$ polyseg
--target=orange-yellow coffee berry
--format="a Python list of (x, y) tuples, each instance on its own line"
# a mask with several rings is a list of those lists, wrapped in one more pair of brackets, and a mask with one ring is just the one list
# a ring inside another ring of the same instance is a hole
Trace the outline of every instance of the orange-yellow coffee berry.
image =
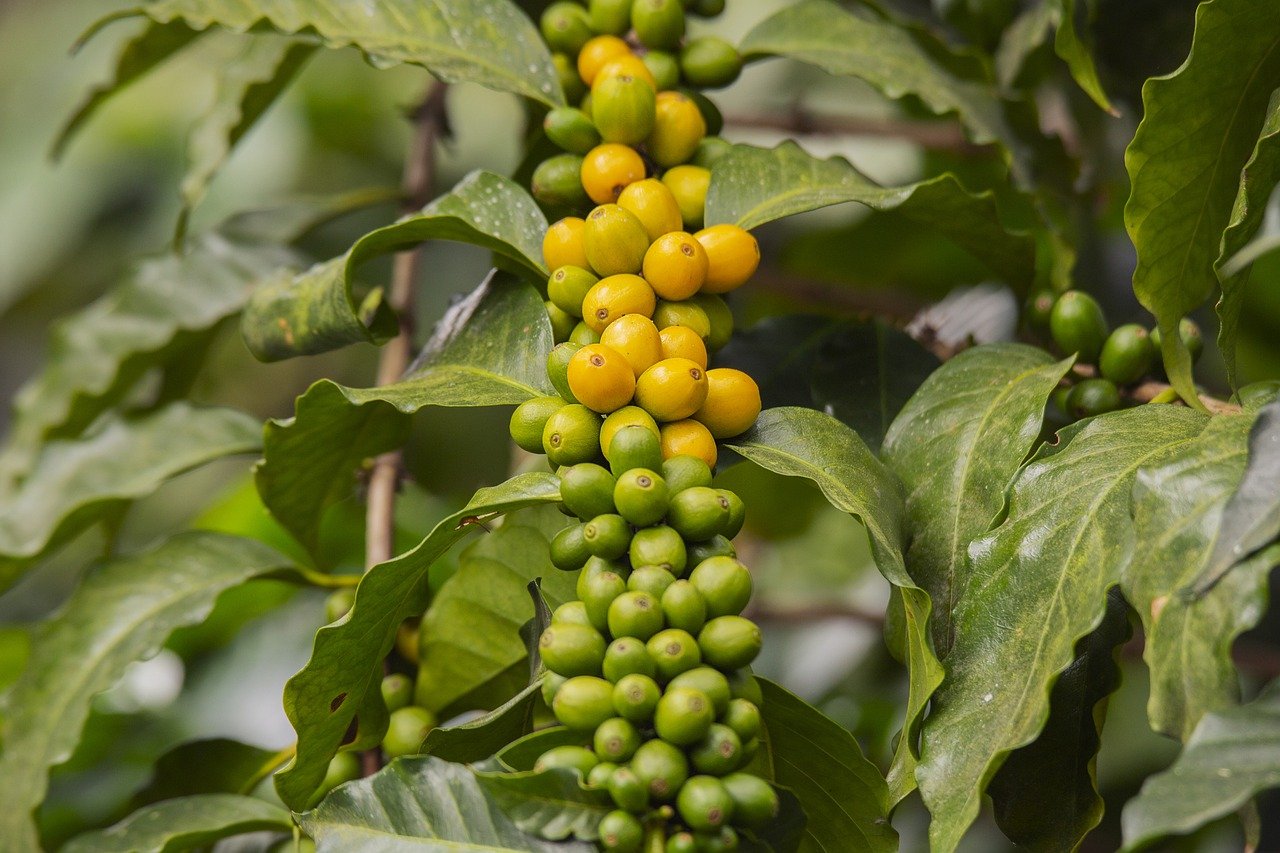
[(676, 456), (687, 455), (699, 458), (706, 462), (709, 467), (714, 468), (718, 457), (717, 445), (714, 438), (704, 425), (694, 420), (683, 420), (664, 424), (660, 428), (660, 445), (663, 458), (668, 459)]
[(659, 422), (670, 422), (688, 418), (703, 405), (707, 394), (706, 370), (694, 361), (680, 358), (661, 360), (646, 370), (636, 381), (635, 402)]
[(592, 92), (604, 81), (616, 76), (625, 76), (634, 77), (645, 82), (656, 93), (657, 84), (652, 72), (640, 57), (630, 54), (616, 56), (612, 58), (598, 70), (591, 84)]
[(686, 162), (692, 157), (707, 130), (706, 122), (696, 104), (684, 94), (674, 91), (663, 91), (656, 96), (654, 124), (645, 144), (649, 155), (660, 167), (669, 168)]
[(707, 347), (702, 338), (696, 331), (688, 327), (679, 325), (671, 325), (659, 331), (662, 359), (677, 358), (684, 358), (695, 362), (705, 368), (708, 361)]
[(686, 228), (691, 229), (701, 228), (704, 222), (706, 198), (710, 182), (710, 170), (699, 166), (687, 165), (680, 165), (666, 171), (662, 178), (663, 183), (670, 189), (677, 202)]
[(625, 358), (620, 354), (604, 344), (591, 344), (577, 351), (570, 359), (567, 374), (570, 388), (580, 403), (597, 412), (604, 413), (613, 412), (629, 403), (635, 391), (635, 376)]
[(760, 261), (760, 253), (757, 241), (747, 230), (733, 224), (722, 224), (705, 228), (694, 235), (706, 250), (709, 260), (707, 277), (703, 287), (704, 292), (717, 294), (731, 291), (745, 283), (755, 271)]
[(709, 267), (709, 259), (701, 243), (691, 235), (682, 231), (673, 231), (665, 234), (653, 242), (648, 249), (643, 260), (643, 275), (660, 298), (672, 301), (680, 301), (691, 297), (699, 291), (706, 279)]
[(714, 368), (707, 371), (708, 392), (703, 404), (692, 417), (706, 426), (714, 438), (723, 439), (739, 435), (749, 429), (755, 422), (760, 413), (762, 404), (758, 385), (747, 373), (733, 368)]
[(588, 215), (583, 233), (583, 241), (586, 257), (592, 270), (601, 276), (640, 272), (649, 243), (648, 235), (639, 219), (622, 207), (612, 204), (605, 204), (597, 207)]
[(613, 349), (622, 355), (630, 365), (634, 374), (638, 376), (662, 358), (661, 342), (659, 332), (649, 317), (642, 314), (627, 314), (611, 322), (601, 333), (601, 343)]
[(554, 270), (566, 266), (588, 268), (588, 264), (584, 246), (585, 221), (578, 217), (566, 217), (551, 225), (544, 236), (542, 244), (543, 257), (548, 268)]
[(641, 220), (651, 240), (655, 240), (667, 233), (682, 230), (683, 225), (679, 208), (674, 197), (669, 190), (660, 180), (651, 178), (630, 183), (619, 195), (616, 203), (634, 214)]
[(629, 405), (615, 411), (606, 417), (600, 429), (600, 440), (602, 448), (608, 448), (617, 432), (627, 426), (642, 426), (649, 430), (655, 437), (660, 437), (659, 427), (652, 417), (642, 409), (637, 406)]
[(591, 329), (602, 334), (611, 323), (628, 314), (637, 314), (649, 319), (657, 303), (652, 289), (642, 277), (632, 274), (617, 274), (603, 278), (589, 290), (583, 301), (583, 320)]
[(620, 57), (631, 55), (630, 47), (623, 39), (610, 35), (601, 35), (590, 39), (583, 46), (577, 56), (577, 67), (578, 73), (583, 82), (590, 86), (595, 79), (598, 71), (611, 61)]
[(645, 164), (639, 154), (629, 146), (617, 143), (605, 143), (594, 148), (585, 155), (580, 172), (581, 182), (589, 197), (598, 204), (614, 203), (629, 184), (645, 179)]

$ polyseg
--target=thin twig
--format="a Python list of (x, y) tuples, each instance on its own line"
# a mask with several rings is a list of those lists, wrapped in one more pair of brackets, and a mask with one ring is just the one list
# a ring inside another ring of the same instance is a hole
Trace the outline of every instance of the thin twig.
[(843, 135), (897, 138), (916, 143), (927, 149), (946, 151), (971, 156), (985, 155), (992, 150), (990, 146), (981, 146), (968, 141), (958, 123), (943, 120), (927, 121), (892, 118), (882, 118), (818, 115), (797, 106), (790, 110), (753, 114), (733, 114), (725, 117), (725, 125), (734, 128), (774, 130), (799, 135)]

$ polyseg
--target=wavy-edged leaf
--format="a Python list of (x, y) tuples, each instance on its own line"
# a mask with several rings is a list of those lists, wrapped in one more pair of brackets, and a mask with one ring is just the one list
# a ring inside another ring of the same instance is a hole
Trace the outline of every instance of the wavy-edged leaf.
[(460, 725), (432, 728), (422, 746), (422, 752), (452, 762), (477, 762), (495, 755), (506, 746), (526, 735), (532, 730), (533, 715), (541, 688), (540, 680), (529, 685), (501, 706), (480, 718)]
[(1200, 432), (1207, 418), (1184, 407), (1149, 405), (1085, 420), (1060, 431), (1057, 445), (1046, 445), (1013, 481), (1004, 522), (969, 546), (970, 582), (954, 609), (955, 640), (947, 660), (947, 679), (935, 696), (923, 729), (923, 750), (917, 774), (923, 799), (931, 814), (930, 841), (934, 850), (952, 851), (978, 813), (982, 792), (1008, 753), (1033, 741), (1047, 720), (1051, 685), (1073, 660), (1076, 642), (1096, 628), (1104, 616), (1108, 589), (1116, 584), (1135, 547), (1130, 495), (1137, 470), (1176, 453)]
[(898, 838), (888, 819), (892, 804), (889, 788), (875, 765), (865, 758), (858, 744), (849, 731), (780, 686), (757, 677), (763, 696), (761, 711), (765, 729), (767, 761), (773, 780), (794, 792), (806, 816), (801, 847), (807, 849), (854, 851), (896, 851)]
[(909, 401), (891, 427), (884, 443), (884, 459), (907, 488), (906, 509), (911, 542), (907, 555), (907, 569), (937, 605), (932, 622), (934, 646), (944, 660), (953, 642), (952, 610), (970, 581), (966, 559), (969, 542), (986, 532), (1003, 507), (1006, 490), (1040, 433), (1046, 401), (1070, 366), (1070, 360), (1056, 362), (1040, 348), (1011, 343), (982, 346), (965, 351), (932, 374)]
[(181, 743), (158, 758), (155, 763), (151, 780), (132, 797), (131, 804), (136, 808), (172, 798), (215, 793), (244, 793), (243, 789), (276, 754), (272, 751), (227, 738), (211, 738)]
[(487, 794), (521, 830), (545, 839), (556, 841), (570, 838), (593, 842), (598, 836), (598, 823), (603, 816), (616, 808), (607, 790), (584, 787), (580, 772), (563, 768), (557, 769), (511, 773), (476, 771), (476, 778)]
[(0, 838), (22, 850), (37, 849), (36, 829), (31, 812), (44, 798), (49, 768), (71, 757), (95, 695), (115, 684), (130, 664), (155, 654), (174, 629), (203, 621), (221, 593), (256, 576), (286, 567), (287, 561), (275, 551), (253, 540), (207, 532), (178, 534), (151, 551), (111, 561), (91, 571), (60, 613), (35, 630), (28, 665), (4, 700), (0, 761)]
[(541, 280), (547, 273), (541, 261), (541, 240), (548, 222), (530, 195), (512, 180), (481, 170), (470, 173), (448, 193), (437, 198), (420, 211), (360, 237), (346, 254), (318, 265), (296, 276), (256, 290), (246, 308), (241, 327), (246, 344), (259, 360), (270, 361), (323, 352), (354, 343), (375, 341), (392, 330), (391, 318), (380, 300), (380, 290), (365, 287), (354, 278), (356, 270), (364, 262), (436, 239), (459, 241), (486, 248), (512, 261), (524, 273)]
[(423, 66), (447, 82), (473, 82), (493, 89), (515, 93), (556, 107), (565, 101), (549, 53), (534, 24), (510, 0), (470, 0), (462, 5), (441, 0), (380, 0), (376, 3), (352, 3), (341, 0), (260, 0), (251, 4), (232, 0), (154, 0), (131, 12), (162, 23), (181, 20), (199, 31), (218, 26), (238, 32), (273, 30), (282, 34), (316, 38), (328, 48), (356, 47), (381, 66), (404, 62)]
[(549, 548), (545, 535), (533, 528), (507, 524), (472, 544), (462, 555), (457, 572), (441, 586), (419, 628), (421, 641), (415, 703), (446, 716), (471, 709), (494, 707), (506, 701), (529, 681), (527, 651), (519, 630), (535, 613), (526, 587), (533, 578), (543, 578), (542, 590), (552, 608), (574, 598), (577, 573), (557, 570), (550, 561)]
[(346, 853), (353, 850), (414, 851), (418, 853), (452, 853), (459, 850), (493, 851), (500, 853), (593, 853), (595, 845), (575, 841), (549, 842), (522, 832), (486, 793), (469, 768), (430, 756), (397, 759), (373, 776), (338, 787), (316, 809), (299, 817), (303, 830), (317, 842), (318, 853)]
[(481, 528), (475, 521), (536, 504), (559, 500), (559, 480), (551, 473), (526, 473), (494, 487), (479, 490), (465, 508), (441, 521), (417, 547), (366, 572), (357, 588), (354, 604), (345, 618), (316, 632), (311, 659), (285, 685), (284, 704), (287, 716), (297, 732), (297, 758), (275, 776), (277, 792), (286, 804), (299, 809), (304, 807), (324, 777), (326, 767), (343, 742), (348, 729), (361, 713), (367, 713), (366, 702), (379, 704), (380, 663), (394, 643), (396, 631), (404, 619), (423, 613), (430, 595), (428, 571), (435, 560), (469, 532)]
[(1216, 307), (1220, 323), (1218, 335), (1219, 348), (1227, 367), (1229, 379), (1234, 386), (1236, 355), (1235, 350), (1237, 329), (1249, 273), (1247, 269), (1236, 268), (1242, 252), (1262, 227), (1268, 200), (1280, 178), (1280, 88), (1271, 95), (1263, 125), (1249, 159), (1240, 175), (1239, 185), (1227, 227), (1224, 231), (1215, 267), (1220, 281), (1221, 295)]
[(164, 853), (205, 847), (220, 839), (256, 831), (290, 831), (293, 826), (291, 815), (285, 810), (259, 799), (231, 794), (205, 794), (168, 800), (143, 808), (111, 827), (73, 838), (62, 850), (66, 853)]
[(1240, 185), (1241, 172), (1258, 140), (1271, 94), (1280, 86), (1280, 18), (1268, 4), (1245, 0), (1211, 0), (1197, 7), (1194, 37), (1188, 59), (1172, 74), (1148, 80), (1143, 87), (1144, 116), (1124, 155), (1132, 189), (1125, 210), (1125, 225), (1137, 251), (1138, 261), (1132, 284), (1139, 301), (1156, 316), (1162, 335), (1163, 356), (1170, 380), (1183, 398), (1199, 406), (1192, 379), (1190, 355), (1177, 333), (1178, 321), (1206, 300), (1218, 285), (1215, 267)]
[(905, 568), (903, 554), (906, 545), (905, 510), (898, 480), (874, 456), (854, 431), (831, 417), (805, 408), (775, 408), (762, 412), (753, 430), (727, 444), (747, 459), (775, 473), (812, 479), (834, 507), (855, 517), (867, 528), (878, 569), (901, 595), (904, 638), (901, 644), (909, 675), (909, 690), (904, 725), (904, 736), (900, 738), (889, 777), (891, 803), (897, 803), (914, 788), (915, 734), (920, 716), (942, 677), (942, 670), (931, 645), (928, 624), (931, 603), (928, 594), (911, 579)]
[(1257, 793), (1280, 786), (1280, 683), (1273, 682), (1253, 702), (1204, 716), (1172, 767), (1147, 779), (1138, 796), (1126, 804), (1121, 818), (1126, 849), (1135, 849), (1165, 835), (1184, 834), (1242, 807)]
[(1054, 44), (1055, 52), (1065, 63), (1076, 82), (1100, 108), (1114, 115), (1119, 114), (1112, 105), (1099, 79), (1091, 48), (1077, 26), (1077, 16), (1082, 6), (1088, 11), (1089, 3), (1079, 4), (1077, 0), (1053, 0), (1058, 12), (1057, 19), (1058, 23)]
[[(1269, 560), (1249, 561), (1236, 567), (1202, 598), (1183, 594), (1206, 570), (1217, 541), (1230, 523), (1226, 508), (1244, 474), (1252, 414), (1228, 414), (1213, 418), (1197, 438), (1159, 464), (1140, 469), (1133, 491), (1134, 517), (1138, 538), (1143, 544), (1122, 576), (1124, 593), (1141, 616), (1146, 637), (1143, 655), (1151, 674), (1148, 714), (1153, 730), (1185, 740), (1204, 713), (1235, 704), (1239, 698), (1239, 677), (1231, 657), (1232, 643), (1239, 634), (1255, 625), (1266, 610)], [(1269, 480), (1273, 499), (1277, 480)]]
[(182, 235), (190, 212), (202, 199), (210, 182), (226, 161), (236, 145), (283, 92), (318, 48), (313, 44), (270, 34), (257, 34), (250, 39), (241, 53), (220, 68), (214, 102), (193, 127), (187, 142), (187, 170), (181, 185), (183, 205), (178, 231)]
[(737, 144), (716, 163), (708, 192), (706, 219), (708, 224), (731, 223), (750, 229), (780, 218), (836, 204), (856, 202), (881, 212), (894, 212), (947, 236), (1012, 284), (1025, 286), (1035, 277), (1035, 242), (1027, 233), (1009, 230), (1002, 224), (995, 196), (991, 192), (971, 193), (950, 173), (906, 186), (883, 187), (863, 174), (843, 157), (814, 158), (791, 140), (769, 149)]
[(1050, 712), (1045, 726), (1034, 742), (1011, 753), (992, 780), (989, 789), (996, 821), (1003, 832), (1021, 848), (1036, 851), (1075, 851), (1086, 834), (1102, 820), (1104, 804), (1097, 790), (1096, 762), (1108, 697), (1121, 686), (1121, 671), (1117, 660), (1118, 648), (1132, 636), (1127, 604), (1114, 588), (1108, 595), (1107, 609), (1101, 626), (1077, 644), (1075, 661), (1060, 675), (1050, 694)]
[(260, 448), (260, 422), (246, 414), (228, 408), (198, 408), (186, 403), (175, 403), (140, 417), (111, 419), (80, 439), (51, 441), (43, 447), (25, 481), (0, 500), (0, 591), (11, 585), (30, 565), (130, 501), (150, 494), (171, 477), (214, 460)]
[(166, 365), (189, 353), (191, 346), (219, 321), (241, 309), (253, 285), (297, 260), (294, 254), (273, 246), (246, 247), (212, 233), (193, 240), (183, 256), (165, 255), (143, 261), (112, 291), (53, 327), (45, 367), (15, 394), (13, 424), (0, 459), (0, 490), (28, 470), (35, 452), (46, 438), (78, 435), (103, 412), (120, 400), (150, 368)]
[(1053, 0), (1042, 1), (1022, 12), (1004, 29), (997, 47), (993, 54), (993, 69), (1001, 90), (1006, 92), (1015, 88), (1031, 56), (1042, 48), (1057, 20), (1058, 6)]

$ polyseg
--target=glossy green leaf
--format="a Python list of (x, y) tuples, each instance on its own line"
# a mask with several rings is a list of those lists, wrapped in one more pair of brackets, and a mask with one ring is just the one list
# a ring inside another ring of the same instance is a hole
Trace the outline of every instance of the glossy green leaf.
[(924, 801), (932, 816), (930, 837), (933, 850), (952, 851), (978, 813), (982, 792), (1008, 753), (1033, 741), (1047, 720), (1051, 685), (1073, 660), (1076, 642), (1096, 628), (1104, 616), (1107, 590), (1117, 583), (1136, 546), (1129, 494), (1137, 471), (1175, 453), (1199, 434), (1207, 418), (1184, 407), (1149, 405), (1084, 420), (1061, 431), (1056, 445), (1046, 445), (1013, 481), (1004, 522), (969, 547), (970, 583), (954, 608), (955, 641), (947, 660), (947, 679), (935, 697), (923, 729), (923, 748), (917, 776)]
[(1055, 51), (1066, 64), (1076, 82), (1094, 101), (1098, 106), (1114, 115), (1119, 115), (1110, 102), (1100, 81), (1090, 46), (1077, 26), (1077, 16), (1080, 9), (1089, 9), (1090, 3), (1080, 3), (1076, 0), (1052, 0), (1058, 11), (1057, 18), (1058, 23), (1054, 44)]
[(521, 831), (486, 792), (468, 767), (429, 757), (397, 759), (373, 776), (342, 786), (329, 795), (316, 809), (299, 817), (303, 830), (317, 842), (318, 853), (344, 853), (376, 847), (380, 850), (420, 853), (452, 853), (463, 850), (527, 853), (593, 853), (595, 845), (574, 841), (548, 842)]
[(256, 541), (214, 533), (181, 533), (151, 551), (106, 563), (89, 574), (59, 614), (35, 629), (28, 667), (4, 699), (0, 777), (0, 836), (20, 850), (38, 849), (32, 811), (44, 798), (49, 767), (69, 759), (77, 743), (94, 696), (114, 685), (131, 663), (154, 655), (174, 629), (203, 621), (221, 593), (252, 578), (286, 566), (280, 554)]
[(276, 754), (272, 751), (227, 738), (212, 738), (181, 743), (159, 757), (155, 762), (151, 780), (132, 797), (131, 806), (136, 808), (172, 798), (215, 793), (248, 793), (244, 788)]
[(420, 626), (419, 670), (416, 685), (416, 703), (446, 716), (475, 708), (490, 708), (502, 704), (529, 682), (527, 651), (519, 630), (535, 613), (526, 585), (540, 576), (547, 601), (553, 607), (575, 598), (576, 573), (559, 571), (551, 564), (547, 539), (535, 528), (505, 525), (471, 545), (461, 558), (457, 572), (440, 588)]
[(1121, 818), (1126, 849), (1134, 849), (1166, 835), (1184, 834), (1244, 806), (1255, 794), (1280, 786), (1280, 683), (1271, 683), (1256, 700), (1245, 705), (1206, 715), (1195, 729), (1180, 756), (1168, 770), (1148, 778), (1138, 795), (1126, 805)]
[(206, 794), (168, 800), (143, 808), (109, 828), (76, 837), (61, 849), (67, 853), (164, 853), (205, 847), (221, 839), (250, 832), (265, 831), (288, 832), (294, 825), (288, 812), (263, 800), (230, 794)]
[(563, 104), (563, 96), (548, 50), (530, 19), (508, 0), (471, 0), (461, 5), (443, 0), (383, 0), (371, 5), (349, 3), (342, 0), (260, 0), (250, 3), (227, 0), (154, 0), (126, 14), (145, 16), (162, 23), (181, 20), (199, 31), (216, 25), (237, 32), (272, 30), (282, 34), (313, 37), (329, 48), (357, 47), (379, 66), (403, 63), (422, 65), (447, 82), (472, 82), (501, 91), (507, 91), (555, 106)]
[(549, 749), (564, 745), (588, 745), (591, 739), (588, 735), (570, 730), (563, 726), (554, 726), (529, 733), (508, 744), (496, 754), (499, 764), (512, 771), (519, 772), (532, 770), (538, 758)]
[(900, 486), (893, 474), (879, 462), (853, 430), (826, 415), (812, 410), (797, 408), (776, 408), (763, 411), (753, 430), (727, 444), (747, 459), (775, 473), (812, 479), (833, 506), (856, 517), (867, 529), (880, 573), (900, 592), (903, 605), (903, 655), (909, 671), (909, 693), (905, 711), (904, 736), (900, 738), (889, 777), (891, 802), (896, 804), (914, 788), (915, 734), (922, 712), (942, 678), (942, 668), (933, 651), (928, 628), (930, 596), (909, 577), (904, 564), (906, 518)]
[(1239, 264), (1246, 254), (1245, 249), (1262, 228), (1267, 203), (1280, 177), (1280, 88), (1271, 95), (1263, 126), (1249, 159), (1242, 171), (1229, 222), (1224, 232), (1215, 266), (1220, 281), (1221, 293), (1217, 306), (1219, 321), (1218, 344), (1228, 370), (1228, 379), (1235, 384), (1236, 334), (1249, 274), (1247, 262), (1242, 269)]
[(867, 760), (850, 732), (780, 686), (758, 677), (764, 700), (760, 708), (766, 731), (767, 762), (774, 781), (790, 789), (797, 797), (805, 815), (801, 850), (896, 851), (898, 838), (888, 819), (893, 804), (887, 784), (874, 764)]
[(327, 765), (342, 744), (349, 728), (361, 713), (368, 713), (367, 703), (380, 704), (381, 661), (393, 646), (397, 629), (404, 619), (423, 613), (430, 596), (428, 568), (466, 533), (482, 529), (476, 522), (516, 509), (559, 499), (558, 479), (550, 473), (530, 473), (517, 476), (501, 485), (479, 490), (465, 508), (441, 521), (423, 541), (413, 549), (366, 572), (357, 588), (354, 605), (346, 617), (317, 631), (310, 661), (285, 684), (284, 708), (297, 733), (297, 759), (275, 776), (277, 791), (287, 806), (303, 808), (323, 779)]
[[(1147, 710), (1153, 730), (1185, 740), (1204, 713), (1237, 703), (1241, 684), (1230, 653), (1235, 637), (1257, 623), (1267, 609), (1267, 584), (1271, 559), (1248, 561), (1234, 568), (1202, 598), (1183, 594), (1207, 569), (1216, 542), (1230, 523), (1226, 508), (1244, 474), (1252, 414), (1215, 416), (1197, 438), (1159, 464), (1140, 469), (1134, 488), (1134, 515), (1138, 539), (1142, 544), (1123, 575), (1123, 591), (1143, 620), (1146, 638), (1143, 655), (1152, 676)], [(1276, 479), (1270, 479), (1273, 499)]]
[(1019, 14), (1001, 34), (1000, 41), (993, 55), (993, 64), (996, 78), (1003, 92), (1014, 88), (1032, 56), (1045, 44), (1057, 20), (1059, 11), (1058, 3), (1053, 0), (1043, 0)]
[(475, 776), (487, 794), (521, 830), (545, 839), (556, 841), (569, 838), (591, 841), (598, 837), (598, 825), (601, 818), (617, 807), (605, 789), (585, 787), (579, 772), (563, 768), (550, 770), (511, 773), (478, 771)]
[(1104, 803), (1097, 790), (1096, 763), (1108, 697), (1121, 686), (1121, 671), (1117, 660), (1118, 648), (1132, 636), (1128, 606), (1115, 588), (1109, 593), (1106, 614), (1101, 625), (1077, 644), (1075, 660), (1056, 681), (1050, 694), (1049, 715), (1043, 730), (1033, 743), (1012, 752), (993, 778), (988, 790), (993, 802), (995, 820), (1003, 832), (1022, 849), (1038, 851), (1073, 851), (1103, 817)]
[(1012, 343), (975, 347), (948, 361), (928, 378), (904, 408), (889, 430), (884, 447), (884, 460), (906, 486), (907, 520), (912, 542), (907, 553), (907, 569), (937, 605), (932, 622), (934, 645), (944, 659), (953, 642), (953, 608), (970, 583), (966, 554), (970, 542), (987, 531), (1003, 506), (1006, 489), (1039, 436), (1047, 399), (1070, 366), (1070, 360), (1055, 362), (1043, 349)]
[(246, 308), (241, 327), (245, 341), (256, 357), (267, 362), (322, 352), (359, 342), (375, 341), (395, 329), (376, 289), (368, 289), (355, 279), (356, 268), (369, 260), (413, 247), (427, 240), (444, 239), (482, 246), (512, 261), (525, 273), (539, 280), (548, 275), (541, 261), (541, 240), (547, 226), (546, 218), (526, 190), (508, 179), (486, 171), (475, 171), (417, 213), (360, 237), (346, 254), (316, 266), (294, 277), (256, 290)]
[(1007, 229), (1002, 223), (995, 197), (991, 192), (971, 193), (951, 174), (904, 186), (884, 187), (871, 180), (842, 157), (819, 159), (806, 154), (795, 142), (787, 141), (772, 149), (737, 144), (716, 164), (707, 197), (706, 224), (732, 223), (748, 229), (791, 215), (845, 202), (857, 202), (877, 211), (896, 213), (947, 236), (1013, 285), (1026, 286), (1035, 276), (1035, 240), (1026, 233)]
[(1211, 0), (1198, 6), (1194, 39), (1186, 62), (1171, 74), (1147, 81), (1143, 88), (1144, 117), (1124, 155), (1132, 189), (1125, 210), (1125, 223), (1139, 257), (1132, 284), (1139, 301), (1158, 318), (1167, 373), (1183, 398), (1198, 404), (1193, 385), (1190, 356), (1176, 331), (1180, 319), (1202, 304), (1218, 287), (1215, 268), (1240, 186), (1241, 172), (1257, 142), (1272, 92), (1280, 86), (1280, 18), (1268, 4), (1247, 0)]
[(529, 685), (501, 706), (476, 720), (450, 727), (436, 727), (430, 731), (422, 747), (422, 752), (448, 761), (470, 763), (480, 761), (496, 754), (506, 746), (532, 731), (533, 715), (541, 689), (541, 680)]
[(214, 460), (257, 450), (260, 445), (260, 422), (246, 414), (226, 408), (198, 408), (185, 403), (175, 403), (149, 414), (129, 419), (109, 419), (80, 439), (52, 441), (45, 445), (24, 482), (0, 498), (0, 591), (9, 586), (32, 564), (132, 500), (149, 495), (171, 477)]

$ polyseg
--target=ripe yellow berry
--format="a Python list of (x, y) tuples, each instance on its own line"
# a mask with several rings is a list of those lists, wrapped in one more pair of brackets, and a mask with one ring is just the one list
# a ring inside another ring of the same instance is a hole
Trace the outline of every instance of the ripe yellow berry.
[(667, 169), (684, 163), (692, 157), (707, 130), (706, 122), (696, 104), (684, 94), (674, 91), (663, 91), (656, 96), (654, 124), (645, 144), (650, 156), (659, 165)]
[(613, 349), (622, 355), (630, 365), (634, 374), (638, 376), (662, 358), (660, 333), (649, 317), (642, 314), (627, 314), (611, 322), (601, 333), (601, 343)]
[(667, 233), (681, 230), (683, 226), (679, 208), (674, 197), (669, 190), (660, 180), (651, 178), (630, 183), (619, 195), (616, 203), (636, 215), (642, 222), (651, 240), (655, 240)]
[(694, 235), (706, 250), (709, 262), (707, 277), (703, 287), (704, 292), (717, 294), (731, 291), (745, 283), (755, 271), (760, 261), (760, 253), (757, 241), (749, 232), (736, 225), (722, 224), (703, 229)]
[(588, 86), (592, 84), (601, 68), (611, 61), (620, 57), (631, 55), (630, 47), (623, 39), (610, 35), (601, 35), (590, 39), (583, 46), (577, 56), (577, 69), (580, 77)]
[(616, 76), (627, 76), (634, 77), (645, 82), (651, 89), (656, 92), (657, 85), (655, 77), (643, 60), (633, 54), (615, 56), (599, 68), (591, 84), (592, 92), (604, 81)]
[(663, 359), (676, 358), (684, 358), (695, 362), (705, 368), (708, 361), (707, 347), (702, 338), (697, 332), (687, 326), (673, 325), (663, 328), (659, 332), (661, 350)]
[(688, 299), (698, 292), (705, 282), (709, 268), (709, 258), (701, 243), (690, 234), (679, 230), (662, 235), (649, 246), (643, 261), (643, 275), (660, 298), (672, 301)]
[(668, 459), (676, 456), (687, 455), (702, 459), (709, 467), (714, 468), (718, 457), (717, 445), (714, 438), (704, 425), (694, 420), (682, 420), (664, 424), (660, 427), (660, 445), (663, 458)]
[(710, 170), (699, 166), (687, 165), (680, 165), (665, 171), (661, 181), (670, 189), (678, 204), (685, 227), (689, 229), (701, 228), (704, 221), (706, 198), (710, 181)]
[(639, 219), (625, 209), (613, 204), (605, 204), (593, 209), (587, 218), (583, 233), (583, 241), (586, 257), (592, 269), (601, 276), (640, 272), (649, 243), (648, 235)]
[(660, 422), (676, 421), (688, 418), (706, 401), (707, 389), (706, 370), (694, 361), (680, 358), (661, 360), (649, 368), (636, 380), (635, 398), (637, 404)]
[(728, 438), (741, 434), (754, 425), (762, 406), (760, 393), (757, 383), (745, 372), (731, 368), (715, 368), (707, 371), (708, 391), (703, 405), (694, 413), (693, 418), (705, 425), (714, 437), (720, 439)]
[(608, 448), (617, 432), (627, 426), (643, 426), (656, 436), (660, 436), (659, 428), (656, 422), (647, 412), (637, 406), (629, 405), (615, 411), (606, 417), (600, 431), (601, 448)]
[(544, 236), (542, 246), (544, 261), (549, 269), (554, 270), (566, 266), (588, 268), (588, 264), (584, 246), (585, 221), (578, 217), (566, 217), (551, 225)]
[(620, 354), (604, 344), (591, 344), (577, 351), (570, 359), (567, 373), (570, 389), (581, 404), (596, 412), (605, 413), (613, 412), (629, 403), (635, 391), (635, 376), (625, 358)]
[(602, 334), (614, 321), (629, 314), (637, 314), (647, 318), (652, 316), (656, 302), (652, 288), (639, 276), (631, 274), (619, 274), (603, 278), (589, 290), (583, 301), (583, 321), (593, 330)]
[(629, 185), (645, 178), (645, 164), (639, 154), (629, 146), (618, 143), (605, 143), (590, 150), (584, 157), (580, 172), (581, 182), (589, 197), (598, 204), (614, 203)]

